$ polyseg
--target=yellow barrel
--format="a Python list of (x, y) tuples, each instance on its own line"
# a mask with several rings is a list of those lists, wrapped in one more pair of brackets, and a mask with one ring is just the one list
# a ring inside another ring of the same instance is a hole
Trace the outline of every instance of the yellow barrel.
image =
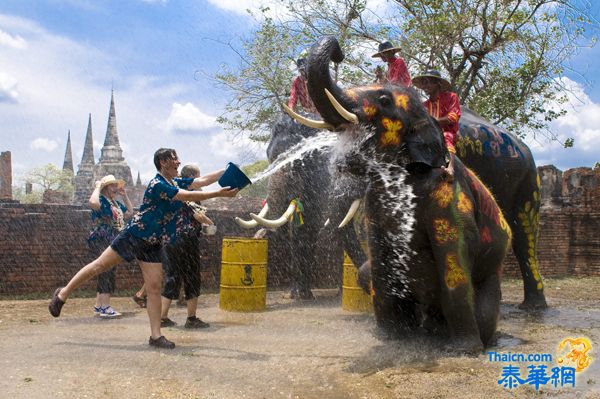
[(235, 238), (224, 238), (222, 246), (222, 263), (220, 283), (220, 308), (227, 311), (249, 312), (265, 310), (266, 305), (267, 245), (267, 239)]
[(372, 297), (364, 292), (362, 288), (358, 284), (358, 270), (345, 252), (344, 254), (343, 273), (342, 308), (347, 311), (366, 312), (373, 312), (373, 306)]

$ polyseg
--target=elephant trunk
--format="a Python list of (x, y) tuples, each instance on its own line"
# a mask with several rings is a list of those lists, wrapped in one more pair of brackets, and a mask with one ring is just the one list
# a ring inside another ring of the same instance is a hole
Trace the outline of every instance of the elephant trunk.
[(329, 66), (330, 62), (339, 63), (343, 61), (344, 55), (336, 38), (332, 36), (325, 36), (311, 47), (307, 62), (307, 86), (309, 94), (314, 104), (324, 121), (336, 128), (344, 124), (348, 123), (348, 119), (342, 116), (336, 109), (328, 97), (325, 90), (327, 89), (333, 96), (346, 110), (350, 110), (354, 108), (355, 104), (334, 81), (330, 74)]

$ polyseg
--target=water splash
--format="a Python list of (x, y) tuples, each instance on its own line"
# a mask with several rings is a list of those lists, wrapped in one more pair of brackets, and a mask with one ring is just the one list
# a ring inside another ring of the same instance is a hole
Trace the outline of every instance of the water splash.
[(321, 132), (311, 137), (305, 138), (286, 151), (279, 155), (275, 161), (269, 165), (269, 167), (252, 178), (250, 182), (255, 183), (271, 175), (285, 166), (297, 160), (301, 160), (313, 151), (319, 151), (330, 150), (337, 142), (337, 134), (330, 132)]

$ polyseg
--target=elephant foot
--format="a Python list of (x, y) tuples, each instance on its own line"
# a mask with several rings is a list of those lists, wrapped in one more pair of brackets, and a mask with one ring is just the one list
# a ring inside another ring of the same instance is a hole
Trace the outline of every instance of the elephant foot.
[(453, 338), (446, 346), (447, 350), (448, 350), (452, 353), (459, 355), (477, 356), (483, 352), (484, 346), (481, 340), (477, 335), (473, 337)]
[(307, 290), (300, 290), (298, 294), (298, 299), (305, 300), (314, 300), (315, 298), (311, 290), (309, 289), (305, 289)]
[(546, 302), (544, 294), (537, 294), (535, 295), (530, 295), (525, 298), (523, 302), (519, 305), (519, 309), (527, 311), (535, 311), (547, 309), (548, 306)]

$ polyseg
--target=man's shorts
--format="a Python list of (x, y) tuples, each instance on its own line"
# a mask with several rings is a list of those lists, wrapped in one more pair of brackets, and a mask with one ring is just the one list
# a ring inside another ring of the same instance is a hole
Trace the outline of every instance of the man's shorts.
[(151, 244), (141, 238), (132, 235), (126, 230), (122, 230), (112, 242), (110, 246), (120, 256), (127, 261), (130, 262), (136, 259), (144, 262), (155, 263), (162, 263), (161, 252), (162, 245), (158, 244)]

